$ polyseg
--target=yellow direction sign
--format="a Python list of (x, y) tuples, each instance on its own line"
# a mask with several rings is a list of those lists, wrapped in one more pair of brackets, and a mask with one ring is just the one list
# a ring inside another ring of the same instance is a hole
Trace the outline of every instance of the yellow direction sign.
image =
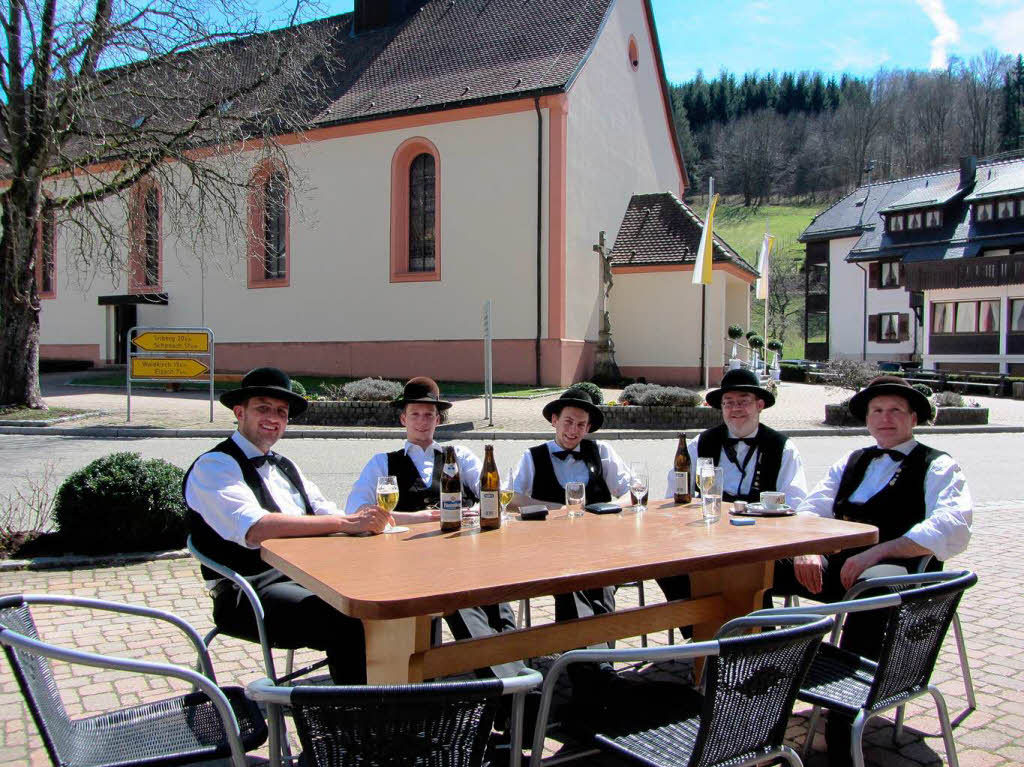
[(153, 378), (182, 379), (193, 378), (208, 373), (209, 367), (198, 360), (185, 358), (164, 358), (136, 357), (131, 359), (131, 377), (136, 378)]
[(140, 334), (133, 339), (133, 344), (140, 349), (147, 351), (184, 353), (191, 352), (209, 352), (209, 335), (205, 332), (151, 332), (147, 331)]

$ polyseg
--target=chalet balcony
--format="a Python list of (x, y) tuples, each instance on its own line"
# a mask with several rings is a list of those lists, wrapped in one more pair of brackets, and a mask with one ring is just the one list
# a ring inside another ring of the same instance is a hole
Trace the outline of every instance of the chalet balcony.
[(906, 290), (917, 291), (1024, 284), (1024, 253), (1004, 256), (975, 257), (935, 261), (904, 263)]

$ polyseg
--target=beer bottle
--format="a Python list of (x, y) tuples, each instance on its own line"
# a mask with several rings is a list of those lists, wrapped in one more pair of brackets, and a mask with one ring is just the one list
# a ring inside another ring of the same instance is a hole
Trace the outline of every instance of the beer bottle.
[(673, 498), (675, 504), (688, 504), (692, 501), (690, 490), (690, 480), (691, 466), (687, 448), (685, 434), (681, 434), (674, 460), (674, 479), (675, 485)]
[(500, 478), (493, 454), (493, 445), (485, 445), (485, 456), (480, 477), (480, 529), (496, 529), (501, 527), (501, 510), (499, 497), (500, 491)]
[(440, 479), (440, 531), (445, 532), (451, 532), (460, 531), (462, 524), (462, 484), (454, 446), (445, 446), (443, 457), (443, 467)]

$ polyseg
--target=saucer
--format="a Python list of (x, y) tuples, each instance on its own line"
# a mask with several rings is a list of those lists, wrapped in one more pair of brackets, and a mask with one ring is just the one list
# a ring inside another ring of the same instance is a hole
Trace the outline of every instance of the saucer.
[(778, 508), (774, 510), (765, 509), (761, 503), (756, 502), (752, 503), (748, 503), (745, 511), (740, 511), (732, 510), (730, 513), (735, 516), (766, 517), (795, 515), (796, 511), (788, 505), (782, 505)]

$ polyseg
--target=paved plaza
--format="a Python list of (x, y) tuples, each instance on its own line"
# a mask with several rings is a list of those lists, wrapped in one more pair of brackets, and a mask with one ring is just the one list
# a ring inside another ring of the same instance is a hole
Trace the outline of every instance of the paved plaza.
[[(1024, 547), (1018, 521), (1024, 513), (1024, 479), (1019, 458), (1024, 440), (1019, 434), (960, 434), (950, 432), (923, 437), (927, 443), (951, 453), (963, 463), (976, 501), (974, 536), (969, 549), (947, 565), (976, 570), (979, 584), (967, 593), (960, 609), (977, 690), (978, 706), (954, 731), (963, 767), (1006, 767), (1024, 764), (1024, 619), (1021, 615)], [(203, 633), (211, 628), (208, 600), (193, 560), (180, 557), (127, 564), (0, 571), (0, 592), (66, 593), (148, 605), (169, 610), (187, 619)], [(184, 466), (215, 441), (213, 437), (109, 439), (62, 436), (4, 435), (0, 437), (0, 493), (30, 476), (49, 460), (60, 477), (95, 458), (117, 450), (138, 450), (145, 458), (161, 457)], [(71, 643), (81, 649), (184, 664), (194, 661), (187, 645), (172, 632), (129, 617), (99, 620), (87, 628), (67, 620), (60, 609), (49, 609), (39, 624), (44, 638)], [(182, 686), (103, 670), (70, 670), (57, 664), (68, 713), (75, 716), (162, 697)], [(341, 498), (370, 454), (395, 444), (393, 440), (373, 439), (294, 439), (280, 446), (332, 497)], [(909, 708), (906, 731), (900, 743), (893, 744), (891, 720), (879, 718), (868, 730), (866, 754), (869, 766), (886, 767), (945, 764), (942, 739), (925, 735), (938, 732), (935, 718), (925, 699)], [(48, 764), (48, 760), (5, 661), (0, 672), (0, 764)], [(215, 641), (212, 654), (220, 683), (245, 684), (261, 675), (255, 646), (229, 639)], [(810, 483), (816, 481), (832, 461), (865, 441), (862, 436), (797, 437)], [(811, 424), (811, 411), (823, 405), (822, 388), (788, 385), (767, 422), (785, 428), (788, 423)], [(675, 448), (672, 439), (616, 440), (615, 447), (627, 460), (645, 460), (651, 469), (653, 493), (660, 494), (664, 480), (662, 473)], [(949, 637), (934, 678), (955, 713), (966, 705), (954, 644)], [(203, 427), (204, 401), (154, 396), (153, 426), (183, 426), (167, 423), (198, 402), (194, 427)], [(521, 431), (543, 429), (540, 400), (521, 402), (502, 400), (495, 407), (517, 409)], [(993, 407), (993, 423), (1024, 425), (1024, 402), (986, 399)], [(494, 443), (501, 467), (508, 466), (529, 442), (501, 438)], [(792, 745), (802, 744), (806, 734), (806, 710), (797, 708), (788, 734)], [(534, 623), (553, 618), (550, 598), (533, 602)], [(635, 605), (638, 592), (631, 588), (619, 590), (619, 605)], [(644, 586), (648, 604), (663, 598), (655, 583)], [(824, 765), (820, 735), (810, 767)], [(232, 428), (228, 411), (218, 405), (216, 411), (224, 428)], [(547, 753), (556, 753), (563, 744), (549, 737)], [(604, 757), (586, 763), (608, 765), (620, 763)], [(655, 644), (668, 642), (664, 633), (650, 637)]]

